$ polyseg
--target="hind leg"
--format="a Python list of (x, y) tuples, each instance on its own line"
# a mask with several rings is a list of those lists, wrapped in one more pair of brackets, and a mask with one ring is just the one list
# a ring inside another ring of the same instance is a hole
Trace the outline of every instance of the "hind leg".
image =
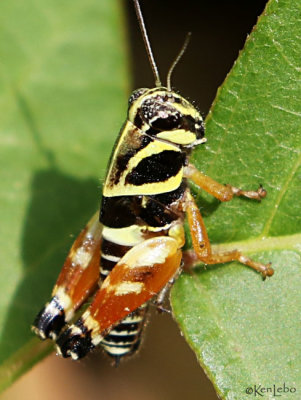
[(73, 317), (75, 312), (95, 290), (97, 286), (99, 277), (99, 262), (100, 254), (101, 226), (98, 220), (99, 213), (97, 212), (90, 220), (87, 225), (79, 235), (75, 241), (68, 255), (52, 292), (52, 298), (38, 314), (33, 324), (32, 330), (42, 339), (51, 338), (55, 340), (57, 336), (68, 321), (69, 322)]
[(66, 357), (70, 356), (74, 359), (81, 358), (101, 342), (119, 322), (144, 304), (160, 291), (176, 273), (180, 266), (182, 254), (177, 240), (171, 237), (161, 236), (146, 240), (135, 246), (124, 255), (109, 274), (96, 294), (92, 303), (79, 320), (68, 329), (61, 334), (57, 341), (58, 353)]

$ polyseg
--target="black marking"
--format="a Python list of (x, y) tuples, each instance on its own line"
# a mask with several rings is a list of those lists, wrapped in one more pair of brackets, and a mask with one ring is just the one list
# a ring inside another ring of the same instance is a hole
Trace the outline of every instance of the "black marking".
[(110, 197), (102, 196), (102, 202), (100, 216), (100, 222), (104, 225), (108, 227), (114, 228), (118, 228), (127, 227), (136, 223), (136, 219), (139, 212), (140, 207), (141, 203), (141, 197), (137, 196), (120, 196)]
[(129, 333), (132, 332), (134, 332), (138, 330), (138, 327), (140, 323), (140, 321), (128, 323), (125, 319), (123, 322), (118, 325), (114, 327), (114, 331), (119, 332), (125, 331)]
[[(177, 96), (173, 93), (162, 93), (156, 94), (155, 90), (150, 97), (146, 97), (145, 101), (141, 105), (136, 112), (135, 121), (135, 125), (141, 129), (144, 120), (149, 127), (145, 133), (154, 136), (163, 131), (171, 131), (177, 129), (181, 129), (195, 133), (197, 138), (200, 139), (204, 137), (204, 127), (202, 117), (195, 118), (190, 114), (192, 107), (187, 101), (179, 96)], [(175, 106), (176, 103), (183, 106), (184, 110), (179, 111)], [(159, 92), (162, 91), (162, 88), (158, 88)]]
[(109, 271), (110, 273), (116, 264), (116, 262), (109, 260), (105, 258), (101, 257), (100, 262), (101, 268), (105, 271)]
[(126, 345), (134, 343), (133, 342), (133, 336), (136, 340), (136, 335), (125, 335), (127, 334), (121, 335), (115, 335), (112, 333), (108, 334), (104, 340), (104, 344), (109, 345), (119, 344), (120, 345), (126, 344)]
[(117, 263), (116, 261), (112, 261), (105, 258), (101, 256), (100, 263), (101, 268), (100, 269), (100, 277), (102, 281), (105, 279), (115, 266)]
[(177, 110), (171, 104), (164, 102), (161, 97), (157, 96), (155, 97), (149, 98), (143, 102), (140, 110), (140, 114), (145, 122), (154, 129), (160, 131), (178, 129), (181, 123), (182, 114)]
[(146, 197), (147, 201), (145, 205), (141, 210), (140, 216), (142, 220), (144, 220), (146, 224), (155, 227), (162, 227), (182, 217), (182, 212), (178, 211), (176, 205), (172, 208), (172, 204), (182, 199), (187, 185), (186, 180), (183, 180), (179, 188), (173, 191), (167, 193), (163, 193), (158, 195), (154, 195)]
[[(45, 335), (45, 338), (49, 338), (53, 335), (57, 336), (60, 333), (66, 322), (65, 319), (65, 314), (63, 309), (58, 301), (58, 300), (55, 296), (51, 299), (50, 303), (45, 306), (39, 313), (36, 317), (33, 324), (34, 327)], [(54, 315), (53, 312), (48, 312), (49, 309), (58, 311)]]
[[(119, 360), (123, 357), (134, 353), (138, 350), (141, 340), (141, 336), (143, 329), (145, 325), (145, 317), (149, 307), (141, 307), (136, 310), (127, 316), (124, 321), (123, 321), (114, 327), (114, 331), (119, 332), (125, 331), (129, 334), (121, 335), (114, 335), (114, 332), (108, 334), (101, 343), (103, 346), (104, 350), (109, 356)], [(114, 348), (125, 349), (123, 354), (114, 355)], [(141, 317), (140, 321), (133, 322), (129, 322), (128, 318), (132, 316), (135, 317)], [(137, 333), (133, 334), (130, 334), (131, 331)], [(110, 346), (113, 349), (110, 353)]]
[(165, 150), (157, 154), (154, 154), (141, 160), (139, 164), (129, 173), (127, 175), (125, 179), (125, 184), (130, 184), (140, 186), (148, 183), (163, 182), (167, 180), (171, 177), (176, 176), (185, 163), (186, 155), (180, 152), (175, 151), (171, 150)]
[(124, 143), (119, 153), (116, 157), (114, 168), (115, 173), (114, 174), (114, 179), (113, 181), (115, 185), (119, 182), (122, 174), (127, 168), (129, 161), (133, 157), (140, 151), (148, 145), (152, 140), (150, 137), (137, 133), (137, 131), (130, 131), (134, 134), (128, 136), (124, 139)]
[[(118, 139), (115, 143), (114, 148), (109, 161), (108, 167), (112, 166), (111, 172), (108, 176), (108, 182), (105, 183), (111, 186), (116, 185), (120, 180), (121, 175), (127, 167), (129, 160), (138, 152), (149, 144), (154, 139), (142, 133), (138, 128), (133, 125), (130, 127), (125, 123), (120, 131)], [(116, 155), (115, 154), (115, 150), (120, 141), (120, 136), (125, 132), (126, 132), (122, 139), (120, 146)]]
[(156, 195), (149, 196), (151, 200), (152, 199), (153, 199), (158, 202), (167, 206), (181, 199), (183, 199), (182, 198), (187, 187), (187, 180), (184, 178), (181, 184), (176, 190), (169, 192)]
[(182, 102), (181, 98), (176, 96), (172, 96), (173, 103), (174, 102), (179, 104), (183, 103)]
[[(183, 180), (180, 186), (176, 190), (169, 192), (156, 195), (144, 196), (123, 196), (109, 197), (103, 196), (100, 217), (100, 222), (104, 225), (113, 228), (122, 228), (137, 224), (137, 225), (146, 224), (153, 227), (158, 227), (166, 225), (179, 218), (179, 214), (174, 212), (169, 206), (182, 198), (187, 185), (186, 180)], [(143, 199), (147, 201), (142, 208)]]
[(145, 267), (141, 268), (138, 268), (134, 270), (131, 279), (132, 282), (142, 282), (143, 284), (148, 282), (149, 279), (154, 275), (154, 271), (152, 267)]
[(79, 359), (83, 357), (94, 348), (91, 339), (91, 332), (84, 326), (83, 322), (80, 318), (76, 323), (75, 326), (81, 330), (82, 334), (72, 334), (72, 328), (69, 328), (62, 333), (57, 340), (56, 343), (60, 349), (63, 357), (66, 358), (71, 356), (71, 352), (75, 354), (77, 357)]
[(138, 108), (138, 112), (137, 112), (134, 120), (134, 124), (137, 128), (141, 129), (143, 125), (144, 122), (140, 115), (139, 109)]
[(164, 226), (169, 224), (173, 221), (179, 217), (177, 216), (176, 216), (163, 205), (155, 201), (151, 200), (150, 200), (146, 203), (146, 207), (141, 210), (141, 217), (145, 222), (147, 224), (153, 227), (164, 227)]
[(190, 115), (185, 115), (183, 119), (183, 124), (182, 122), (181, 128), (192, 132), (196, 134), (196, 138), (198, 139), (202, 139), (204, 136), (205, 130), (204, 125), (202, 120), (197, 120)]
[(125, 246), (114, 243), (105, 239), (103, 239), (101, 247), (101, 252), (104, 254), (111, 255), (117, 257), (122, 257), (133, 247), (131, 246)]
[(126, 196), (122, 196), (110, 197), (102, 196), (102, 202), (100, 216), (100, 222), (106, 226), (113, 228), (120, 228), (129, 226), (134, 224), (136, 219), (133, 208), (133, 200), (136, 200), (132, 197)]
[(162, 117), (155, 117), (151, 123), (152, 128), (157, 130), (160, 131), (172, 130), (176, 129), (180, 127), (181, 118), (181, 114), (175, 111), (174, 112), (170, 112), (169, 115)]

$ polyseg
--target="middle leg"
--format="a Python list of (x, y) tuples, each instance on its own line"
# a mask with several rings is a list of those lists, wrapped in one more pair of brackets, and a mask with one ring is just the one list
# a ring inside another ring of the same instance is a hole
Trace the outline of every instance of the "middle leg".
[(190, 192), (188, 191), (186, 196), (185, 205), (190, 231), (191, 233), (193, 246), (197, 259), (207, 264), (216, 264), (237, 261), (254, 269), (262, 274), (263, 278), (273, 275), (274, 271), (271, 267), (270, 263), (266, 264), (266, 265), (255, 261), (244, 255), (238, 250), (222, 253), (212, 253), (212, 251), (205, 225), (200, 212)]

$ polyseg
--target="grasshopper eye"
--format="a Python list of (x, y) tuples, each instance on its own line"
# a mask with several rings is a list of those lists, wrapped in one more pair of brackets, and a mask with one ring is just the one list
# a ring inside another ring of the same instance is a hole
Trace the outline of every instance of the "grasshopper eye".
[(130, 106), (142, 95), (148, 90), (150, 89), (144, 88), (140, 88), (135, 90), (134, 90), (129, 98), (129, 106)]
[(204, 138), (205, 130), (204, 125), (202, 120), (200, 120), (196, 122), (194, 128), (195, 126), (195, 130), (198, 141), (199, 140), (203, 138)]

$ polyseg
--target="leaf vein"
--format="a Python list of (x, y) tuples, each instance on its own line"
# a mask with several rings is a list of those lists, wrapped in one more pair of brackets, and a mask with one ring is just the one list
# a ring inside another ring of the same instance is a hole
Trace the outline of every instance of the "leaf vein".
[(282, 200), (288, 189), (289, 185), (297, 171), (300, 165), (301, 159), (301, 154), (296, 160), (296, 161), (293, 165), (290, 175), (288, 176), (281, 189), (276, 200), (273, 208), (269, 218), (268, 219), (264, 227), (262, 232), (262, 236), (264, 237), (268, 236), (272, 223), (278, 211), (279, 206)]

